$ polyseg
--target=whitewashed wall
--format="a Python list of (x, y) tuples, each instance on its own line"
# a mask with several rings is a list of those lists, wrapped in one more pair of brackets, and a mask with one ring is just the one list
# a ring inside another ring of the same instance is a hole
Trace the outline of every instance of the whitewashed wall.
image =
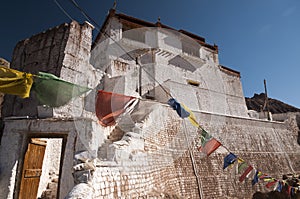
[[(212, 50), (201, 45), (187, 36), (173, 30), (169, 30), (160, 28), (151, 28), (147, 27), (143, 28), (129, 30), (127, 34), (136, 31), (140, 33), (145, 32), (145, 43), (126, 38), (122, 38), (122, 23), (114, 17), (109, 21), (105, 32), (113, 34), (114, 41), (105, 42), (105, 37), (92, 52), (92, 59), (99, 58), (99, 53), (106, 53), (106, 59), (111, 61), (103, 61), (102, 66), (114, 78), (123, 74), (125, 80), (112, 82), (108, 80), (109, 84), (108, 89), (112, 91), (119, 92), (133, 96), (138, 84), (139, 67), (132, 58), (139, 56), (144, 57), (150, 54), (154, 56), (153, 58), (154, 62), (146, 64), (142, 64), (142, 83), (143, 87), (142, 94), (146, 94), (150, 89), (159, 89), (158, 82), (165, 86), (176, 99), (194, 110), (199, 110), (213, 113), (237, 116), (248, 117), (246, 106), (239, 74), (234, 72), (230, 74), (223, 71), (219, 65), (218, 54)], [(182, 40), (183, 38), (199, 48), (199, 57), (190, 55), (182, 51)], [(121, 71), (116, 64), (116, 60), (126, 65), (125, 70)], [(189, 85), (188, 80), (199, 82), (199, 87)], [(161, 91), (154, 95), (156, 99), (161, 100), (163, 98)], [(182, 58), (185, 62), (177, 61), (176, 57)], [(100, 67), (101, 63), (98, 59), (96, 66)], [(125, 58), (128, 51), (131, 55)]]

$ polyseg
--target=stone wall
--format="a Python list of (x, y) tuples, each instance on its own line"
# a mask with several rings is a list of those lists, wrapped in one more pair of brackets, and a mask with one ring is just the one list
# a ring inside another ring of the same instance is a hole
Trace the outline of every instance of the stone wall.
[[(18, 70), (35, 74), (41, 71), (53, 74), (66, 81), (91, 88), (95, 88), (99, 83), (99, 81), (102, 77), (101, 73), (97, 72), (89, 63), (92, 38), (92, 31), (93, 27), (88, 23), (81, 25), (78, 22), (74, 21), (69, 24), (63, 24), (19, 42), (15, 47), (11, 64), (11, 68)], [(37, 107), (39, 104), (35, 97), (34, 93), (31, 93), (29, 98), (23, 99), (16, 96), (7, 95), (5, 98), (5, 103), (3, 109), (3, 114), (5, 117), (10, 116), (23, 116), (38, 117), (38, 112)], [(89, 99), (93, 99), (95, 95), (91, 96), (87, 96), (86, 103), (83, 103), (83, 96), (62, 107), (56, 108), (51, 108), (54, 117), (74, 117), (87, 116), (90, 109)], [(83, 111), (86, 106), (87, 112)]]
[[(244, 159), (247, 163), (252, 165), (264, 173), (281, 180), (282, 175), (286, 173), (300, 173), (300, 147), (297, 143), (297, 133), (298, 129), (295, 114), (283, 123), (277, 122), (272, 122), (240, 118), (219, 116), (207, 114), (200, 114), (199, 117), (207, 131), (217, 138), (232, 152)], [(223, 196), (230, 198), (248, 198), (256, 191), (268, 191), (261, 182), (252, 187), (250, 180), (242, 183), (238, 181), (240, 175), (236, 175), (235, 171), (230, 169), (223, 171), (223, 159), (227, 154), (221, 151), (218, 151), (207, 158), (200, 159), (199, 153), (195, 152), (195, 158), (197, 162), (198, 171), (202, 182), (204, 198), (219, 198)]]
[[(67, 136), (65, 152), (66, 156), (62, 158), (63, 166), (60, 176), (59, 193), (59, 197), (62, 198), (67, 194), (74, 185), (72, 173), (73, 160), (73, 156), (76, 151), (83, 150), (88, 150), (96, 156), (99, 145), (101, 145), (107, 135), (103, 134), (98, 134), (100, 126), (92, 121), (96, 121), (94, 112), (96, 89), (103, 74), (92, 67), (89, 62), (92, 39), (92, 33), (93, 27), (88, 22), (81, 25), (74, 21), (69, 24), (63, 24), (19, 42), (15, 47), (11, 64), (11, 68), (36, 74), (40, 71), (50, 73), (55, 75), (66, 81), (95, 89), (86, 95), (72, 100), (66, 105), (56, 108), (48, 107), (44, 110), (40, 108), (33, 91), (29, 98), (24, 99), (6, 94), (3, 109), (3, 115), (5, 122), (0, 149), (0, 156), (1, 160), (0, 167), (1, 176), (4, 176), (0, 180), (0, 198), (13, 198), (18, 194), (19, 184), (21, 179), (23, 159), (29, 137), (34, 136), (45, 138), (60, 138), (63, 136)], [(47, 173), (51, 167), (49, 164), (49, 157), (60, 158), (55, 148), (52, 151), (49, 144), (45, 161), (44, 176), (41, 180), (41, 187), (44, 183), (48, 183)], [(51, 112), (48, 116), (60, 119), (37, 119), (41, 114), (40, 110)], [(76, 118), (86, 118), (85, 122), (77, 122)], [(19, 116), (25, 120), (14, 120)]]
[[(59, 26), (42, 33), (35, 35), (32, 37), (19, 42), (16, 46), (13, 53), (11, 64), (11, 68), (18, 70), (35, 74), (40, 71), (48, 72), (58, 76), (60, 75), (62, 64), (64, 57), (64, 52), (68, 38), (70, 30), (70, 26), (67, 24), (63, 24)], [(33, 99), (33, 95), (28, 99), (21, 99), (16, 96), (10, 96), (6, 95), (5, 105), (3, 111), (4, 116), (28, 116), (37, 116), (37, 101)]]
[[(106, 156), (104, 152), (97, 155), (100, 161), (92, 171), (90, 181), (85, 181), (93, 192), (92, 198), (134, 198), (138, 197), (159, 198), (250, 198), (255, 191), (268, 191), (262, 182), (252, 186), (251, 179), (239, 183), (240, 174), (236, 174), (236, 169), (229, 169), (223, 170), (223, 159), (228, 153), (222, 146), (208, 157), (203, 156), (196, 148), (193, 142), (197, 135), (195, 127), (191, 126), (188, 121), (182, 121), (172, 109), (164, 105), (157, 105), (141, 124), (141, 138), (133, 139), (133, 133), (130, 140), (125, 136), (120, 140), (114, 141), (107, 145), (101, 145), (109, 150), (117, 146), (113, 151), (113, 155)], [(222, 143), (228, 149), (262, 172), (278, 179), (285, 173), (300, 173), (300, 147), (297, 142), (298, 129), (296, 115), (292, 115), (284, 122), (274, 122), (206, 113), (196, 112), (196, 116), (205, 129)], [(144, 149), (140, 149), (141, 144), (135, 148), (131, 146), (141, 142), (143, 140)], [(69, 195), (68, 199), (77, 197)], [(82, 192), (80, 194), (91, 194)]]
[[(26, 142), (29, 137), (50, 138), (65, 138), (64, 155), (62, 158), (62, 169), (60, 174), (59, 193), (59, 198), (64, 198), (74, 185), (74, 181), (72, 173), (73, 163), (73, 157), (77, 151), (88, 150), (91, 154), (96, 155), (92, 150), (96, 151), (103, 141), (106, 136), (103, 130), (99, 126), (89, 119), (85, 120), (78, 120), (45, 119), (41, 120), (5, 120), (5, 128), (0, 147), (0, 170), (1, 174), (0, 183), (0, 198), (14, 198), (18, 192), (22, 171), (23, 158), (27, 147)], [(48, 151), (47, 156), (53, 157), (55, 159), (59, 158), (60, 154), (57, 154), (57, 147), (50, 152)], [(45, 157), (45, 164), (49, 166), (48, 168), (44, 168), (44, 173), (51, 169), (49, 157)], [(103, 132), (102, 135), (96, 132)]]
[[(77, 181), (88, 184), (93, 192), (92, 198), (128, 198), (145, 197), (162, 198), (165, 196), (171, 196), (176, 198), (184, 195), (190, 197), (197, 197), (198, 195), (195, 177), (192, 169), (186, 170), (186, 166), (192, 163), (187, 148), (187, 144), (184, 137), (182, 123), (176, 113), (176, 112), (163, 105), (152, 102), (141, 101), (138, 109), (131, 114), (135, 124), (131, 130), (125, 130), (123, 120), (128, 121), (124, 115), (119, 122), (118, 131), (123, 131), (124, 134), (122, 139), (116, 139), (116, 135), (112, 138), (111, 134), (117, 134), (112, 128), (108, 144), (103, 144), (99, 149), (98, 157), (99, 161), (94, 163), (96, 167), (88, 172), (91, 173), (90, 179), (79, 177)], [(81, 189), (76, 185), (67, 198), (75, 198), (79, 196), (73, 193), (81, 194), (81, 197), (87, 197), (90, 189)], [(185, 170), (184, 174), (177, 172)], [(75, 170), (75, 176), (80, 176), (81, 172), (77, 175)], [(178, 158), (182, 161), (175, 163)], [(146, 115), (139, 115), (142, 111)], [(179, 158), (186, 155), (187, 153), (187, 157)], [(152, 125), (155, 121), (156, 125)]]

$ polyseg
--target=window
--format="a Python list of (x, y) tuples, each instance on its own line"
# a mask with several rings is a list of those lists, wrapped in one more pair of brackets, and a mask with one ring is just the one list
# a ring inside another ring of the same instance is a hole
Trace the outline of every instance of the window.
[(200, 45), (197, 44), (196, 41), (192, 41), (184, 40), (182, 42), (182, 52), (196, 57), (200, 57)]
[(200, 82), (192, 80), (187, 80), (187, 83), (190, 85), (194, 86), (199, 87), (200, 83)]
[(128, 68), (129, 70), (129, 65), (127, 63), (116, 60), (114, 60), (114, 65), (115, 69), (119, 71), (126, 72), (127, 70)]
[(132, 27), (126, 24), (123, 24), (122, 31), (122, 37), (125, 38), (136, 41), (140, 42), (145, 43), (145, 30), (142, 28), (140, 28)]

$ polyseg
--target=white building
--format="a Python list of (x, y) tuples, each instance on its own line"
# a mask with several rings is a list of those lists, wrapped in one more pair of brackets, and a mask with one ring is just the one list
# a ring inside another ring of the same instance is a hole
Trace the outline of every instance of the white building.
[(104, 34), (100, 33), (97, 37), (93, 45), (91, 62), (96, 67), (106, 71), (110, 78), (105, 78), (103, 89), (131, 95), (133, 91), (137, 91), (145, 98), (157, 100), (161, 102), (166, 102), (169, 97), (159, 84), (160, 84), (175, 98), (186, 105), (193, 110), (198, 110), (206, 112), (229, 115), (247, 117), (247, 110), (242, 89), (240, 78), (240, 73), (219, 64), (218, 53), (218, 46), (207, 44), (203, 38), (183, 30), (176, 30), (160, 23), (151, 23), (122, 14), (117, 14), (112, 10), (103, 25), (101, 30)]
[[(100, 33), (92, 45), (92, 27), (89, 23), (79, 24), (75, 21), (48, 30), (18, 43), (15, 48), (10, 68), (35, 73), (42, 71), (51, 73), (67, 81), (93, 88), (92, 91), (73, 100), (64, 106), (53, 108), (40, 106), (33, 93), (27, 100), (6, 94), (2, 111), (5, 126), (3, 130), (0, 148), (0, 198), (34, 198), (38, 197), (51, 198), (135, 198), (139, 197), (156, 198), (247, 198), (256, 191), (267, 191), (262, 183), (254, 186), (247, 182), (239, 183), (239, 175), (235, 171), (223, 170), (223, 159), (230, 151), (245, 159), (247, 163), (276, 178), (286, 173), (300, 173), (300, 149), (297, 143), (299, 116), (287, 115), (284, 122), (268, 121), (248, 118), (239, 72), (220, 65), (218, 58), (218, 46), (207, 44), (203, 38), (183, 30), (175, 30), (158, 22), (151, 23), (122, 14), (118, 14), (111, 10), (103, 25)], [(143, 96), (131, 114), (123, 115), (114, 126), (106, 127), (99, 125), (95, 112), (95, 97), (98, 89), (134, 96)], [(199, 132), (189, 122), (180, 118), (175, 111), (166, 104), (171, 96), (191, 109), (202, 126), (224, 145), (208, 157), (203, 157), (194, 144)], [(79, 165), (72, 161), (75, 155), (83, 164)]]

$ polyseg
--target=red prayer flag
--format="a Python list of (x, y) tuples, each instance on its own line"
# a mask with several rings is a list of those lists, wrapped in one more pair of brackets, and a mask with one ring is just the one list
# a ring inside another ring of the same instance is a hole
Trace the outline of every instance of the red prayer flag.
[(217, 140), (214, 138), (210, 139), (210, 140), (206, 142), (204, 146), (199, 148), (200, 152), (202, 152), (208, 155), (206, 156), (208, 156), (212, 153), (220, 146), (221, 146), (221, 143)]
[(253, 169), (253, 168), (250, 164), (248, 167), (240, 177), (239, 180), (241, 182), (243, 182), (246, 177)]
[(124, 112), (126, 111), (125, 106), (133, 99), (135, 99), (135, 97), (127, 96), (120, 94), (99, 90), (97, 95), (96, 104), (96, 115), (99, 119), (99, 123), (103, 126), (110, 126), (115, 124), (116, 123), (115, 119)]
[(293, 187), (289, 186), (288, 187), (288, 192), (287, 190), (289, 197), (291, 194), (291, 188)]
[(267, 188), (271, 188), (273, 186), (277, 183), (277, 180), (273, 180), (275, 181), (268, 182), (266, 185)]

